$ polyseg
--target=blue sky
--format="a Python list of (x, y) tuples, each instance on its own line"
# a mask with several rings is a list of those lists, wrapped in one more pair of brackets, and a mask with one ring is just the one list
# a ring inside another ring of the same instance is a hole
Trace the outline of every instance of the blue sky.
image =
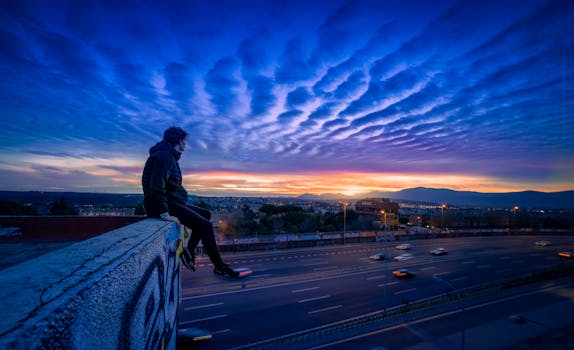
[(555, 191), (574, 190), (574, 1), (287, 1), (51, 1), (3, 0), (0, 5), (0, 180), (1, 190), (53, 190), (140, 193), (140, 175), (148, 150), (171, 124), (184, 127), (191, 135), (181, 163), (189, 193), (204, 195), (261, 195), (341, 192), (348, 194), (422, 186), (493, 192), (528, 190)]

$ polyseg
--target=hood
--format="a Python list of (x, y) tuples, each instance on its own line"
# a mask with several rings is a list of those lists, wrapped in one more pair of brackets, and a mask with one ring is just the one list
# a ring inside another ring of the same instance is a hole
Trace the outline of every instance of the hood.
[(168, 142), (164, 140), (162, 140), (150, 148), (149, 151), (150, 155), (152, 155), (157, 152), (164, 151), (170, 152), (174, 157), (177, 160), (179, 160), (181, 156), (181, 153), (176, 150), (175, 149), (173, 145)]

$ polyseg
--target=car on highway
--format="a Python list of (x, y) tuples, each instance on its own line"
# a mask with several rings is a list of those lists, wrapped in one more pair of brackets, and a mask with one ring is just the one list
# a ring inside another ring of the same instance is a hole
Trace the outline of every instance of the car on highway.
[(413, 257), (412, 254), (406, 253), (404, 253), (394, 257), (394, 260), (399, 261), (403, 261), (411, 259)]
[(401, 250), (408, 250), (412, 248), (412, 245), (408, 243), (404, 243), (399, 245), (398, 246), (397, 244), (396, 249)]
[(414, 277), (414, 273), (413, 273), (406, 269), (399, 269), (401, 270), (396, 270), (392, 272), (394, 276), (395, 276), (398, 278), (410, 278)]
[(535, 244), (536, 246), (547, 247), (545, 246), (550, 246), (551, 244), (551, 242), (547, 240), (539, 240), (541, 241), (536, 241)]
[(386, 256), (385, 253), (377, 253), (370, 256), (371, 261), (372, 260), (384, 260)]
[(441, 247), (434, 249), (430, 251), (430, 255), (431, 254), (436, 256), (445, 255), (448, 253), (445, 248)]
[(561, 251), (557, 254), (562, 257), (571, 259), (574, 258), (574, 253), (573, 253), (569, 251)]

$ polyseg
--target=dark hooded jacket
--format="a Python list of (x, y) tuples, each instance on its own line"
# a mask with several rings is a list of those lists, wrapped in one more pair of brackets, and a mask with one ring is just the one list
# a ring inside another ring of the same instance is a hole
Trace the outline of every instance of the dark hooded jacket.
[(175, 150), (173, 145), (165, 141), (161, 141), (149, 149), (150, 155), (145, 164), (142, 177), (142, 184), (144, 195), (144, 205), (146, 213), (150, 217), (160, 217), (161, 213), (166, 213), (173, 204), (185, 204), (187, 201), (187, 193), (182, 184), (182, 174), (178, 162), (182, 154)]

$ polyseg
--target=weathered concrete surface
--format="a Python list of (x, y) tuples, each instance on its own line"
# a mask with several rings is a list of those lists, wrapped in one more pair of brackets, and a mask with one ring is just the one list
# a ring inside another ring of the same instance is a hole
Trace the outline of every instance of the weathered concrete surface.
[(180, 297), (179, 264), (176, 258), (177, 243), (179, 232), (175, 224), (153, 219), (148, 219), (69, 246), (18, 265), (0, 271), (0, 348), (15, 349), (158, 349), (164, 344), (166, 348), (175, 348), (177, 305)]

